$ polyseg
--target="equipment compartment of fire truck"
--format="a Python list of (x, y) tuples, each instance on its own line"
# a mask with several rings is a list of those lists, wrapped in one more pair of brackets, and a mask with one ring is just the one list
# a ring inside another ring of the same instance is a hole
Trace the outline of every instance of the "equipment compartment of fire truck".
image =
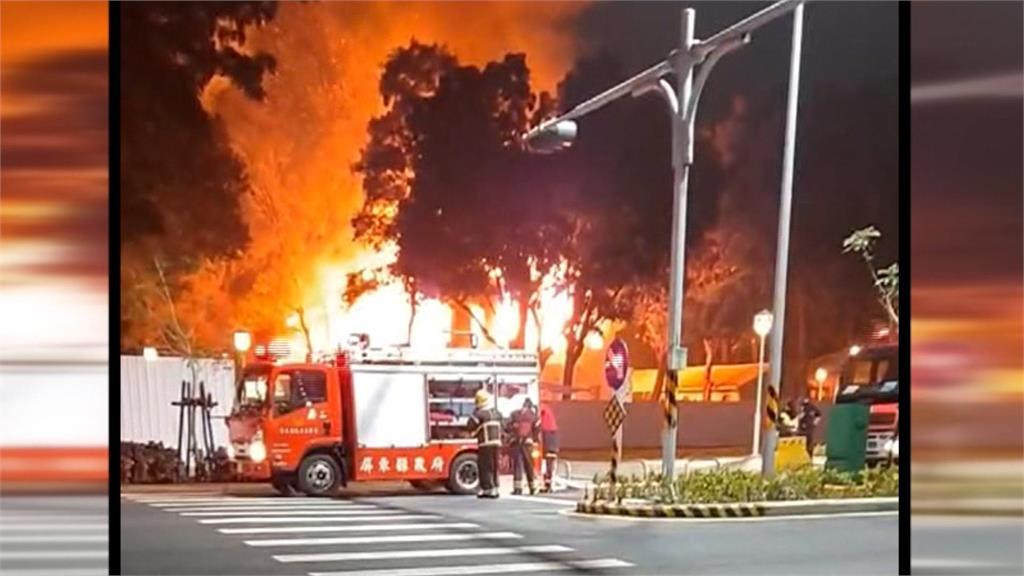
[(239, 379), (235, 406), (228, 420), (231, 445), (229, 451), (243, 477), (254, 480), (269, 480), (282, 493), (330, 494), (351, 481), (408, 481), (420, 489), (444, 486), (455, 494), (475, 493), (478, 483), (475, 439), (466, 424), (474, 409), (473, 397), (481, 387), (491, 394), (502, 417), (508, 417), (528, 399), (539, 405), (539, 364), (536, 354), (522, 351), (474, 349), (417, 350), (408, 348), (355, 348), (314, 363), (279, 363), (263, 357), (245, 367)]

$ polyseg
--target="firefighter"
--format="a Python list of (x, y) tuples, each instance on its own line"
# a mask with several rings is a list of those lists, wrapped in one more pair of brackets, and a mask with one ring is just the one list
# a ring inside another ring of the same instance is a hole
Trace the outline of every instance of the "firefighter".
[(821, 419), (821, 412), (811, 401), (809, 397), (803, 397), (801, 401), (801, 411), (797, 422), (797, 435), (804, 436), (808, 457), (813, 459), (813, 454), (815, 435), (815, 430)]
[(509, 435), (511, 439), (510, 447), (513, 471), (513, 494), (522, 495), (522, 481), (525, 470), (530, 495), (536, 494), (536, 489), (533, 456), (532, 452), (535, 446), (538, 429), (538, 417), (531, 400), (527, 398), (520, 409), (513, 412), (509, 421)]
[(558, 426), (553, 412), (548, 405), (542, 405), (540, 411), (540, 424), (544, 454), (545, 464), (543, 492), (552, 492), (552, 481), (557, 462), (558, 450)]
[(501, 416), (491, 405), (491, 396), (484, 390), (479, 390), (475, 396), (476, 409), (469, 421), (469, 428), (477, 438), (478, 446), (478, 454), (477, 458), (480, 483), (478, 498), (498, 498), (498, 463), (501, 446)]

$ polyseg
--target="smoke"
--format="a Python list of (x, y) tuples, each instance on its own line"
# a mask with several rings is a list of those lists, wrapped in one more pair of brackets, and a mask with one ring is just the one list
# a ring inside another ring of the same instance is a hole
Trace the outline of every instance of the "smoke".
[(384, 111), (377, 87), (382, 66), (391, 52), (413, 40), (446, 45), (463, 63), (481, 65), (512, 52), (526, 53), (535, 88), (552, 91), (574, 60), (576, 49), (570, 25), (586, 3), (282, 3), (274, 22), (250, 34), (247, 50), (271, 52), (277, 59), (277, 73), (264, 79), (267, 97), (262, 103), (249, 100), (223, 78), (214, 78), (200, 96), (205, 109), (218, 121), (246, 169), (251, 189), (241, 203), (252, 241), (243, 254), (231, 261), (208, 262), (186, 282), (187, 289), (181, 305), (186, 314), (212, 325), (245, 324), (254, 329), (281, 322), (288, 308), (323, 306), (324, 275), (358, 269), (371, 255), (353, 242), (350, 220), (362, 204), (361, 182), (351, 169), (367, 139), (367, 121)]

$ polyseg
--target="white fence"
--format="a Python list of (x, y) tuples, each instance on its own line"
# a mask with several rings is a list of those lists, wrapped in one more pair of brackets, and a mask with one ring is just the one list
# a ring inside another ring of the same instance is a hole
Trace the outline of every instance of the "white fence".
[[(148, 362), (141, 356), (120, 356), (120, 419), (121, 441), (140, 442), (162, 442), (165, 446), (173, 448), (177, 447), (179, 422), (179, 408), (171, 404), (181, 399), (181, 381), (191, 379), (191, 372), (184, 358), (163, 357)], [(227, 430), (224, 419), (230, 413), (234, 392), (234, 368), (231, 360), (199, 359), (198, 364), (198, 376), (194, 394), (198, 397), (198, 381), (202, 381), (206, 391), (218, 405), (211, 411), (215, 446), (227, 446)], [(196, 409), (195, 426), (197, 441), (202, 442), (201, 410)], [(187, 433), (187, 420), (184, 424), (183, 443)]]

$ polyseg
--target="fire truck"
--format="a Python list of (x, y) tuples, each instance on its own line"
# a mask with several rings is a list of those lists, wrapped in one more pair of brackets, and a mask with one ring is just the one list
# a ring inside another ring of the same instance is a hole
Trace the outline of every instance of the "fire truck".
[(899, 369), (898, 346), (885, 344), (868, 346), (851, 353), (843, 368), (837, 390), (836, 403), (858, 402), (869, 405), (869, 420), (865, 456), (868, 464), (877, 464), (888, 461), (898, 461)]
[[(489, 391), (503, 417), (508, 417), (528, 398), (539, 407), (539, 364), (537, 354), (522, 351), (464, 348), (429, 351), (402, 347), (369, 349), (364, 340), (363, 346), (346, 349), (312, 364), (274, 361), (264, 355), (245, 367), (237, 381), (237, 396), (228, 422), (231, 457), (242, 477), (251, 480), (268, 480), (282, 494), (330, 495), (351, 481), (407, 481), (421, 490), (443, 487), (455, 494), (475, 493), (478, 483), (475, 437), (467, 427), (478, 389)], [(534, 462), (539, 470), (540, 450), (534, 450)]]

